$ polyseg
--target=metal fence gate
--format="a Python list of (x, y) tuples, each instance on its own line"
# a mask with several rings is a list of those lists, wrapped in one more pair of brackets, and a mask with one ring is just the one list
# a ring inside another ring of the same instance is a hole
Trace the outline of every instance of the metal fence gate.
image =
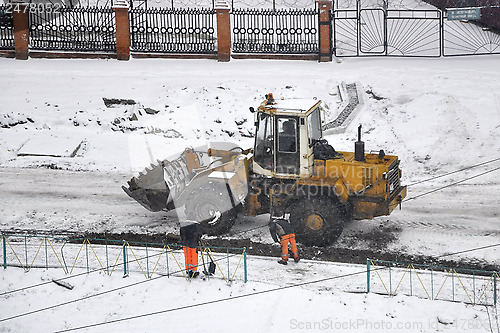
[(440, 45), (441, 39), (440, 28), (441, 16), (441, 12), (437, 10), (388, 10), (386, 19), (387, 29), (387, 55), (398, 56), (415, 56), (438, 57), (442, 54)]
[(211, 9), (162, 9), (154, 8), (150, 9), (138, 8), (130, 9), (131, 35), (131, 48), (133, 51), (152, 52), (185, 53), (208, 54), (216, 54), (216, 48), (215, 10)]
[(346, 9), (332, 11), (333, 40), (332, 42), (334, 55), (340, 57), (365, 56), (433, 57), (483, 54), (500, 54), (500, 35), (472, 21), (448, 20), (447, 12), (439, 10), (388, 10), (380, 8), (350, 10)]
[(319, 18), (317, 9), (290, 9), (284, 10), (242, 9), (236, 9), (232, 11), (232, 49), (234, 53), (271, 53), (294, 54), (310, 54), (319, 52), (318, 25)]
[(413, 57), (441, 57), (441, 12), (437, 10), (385, 10), (381, 8), (376, 9), (346, 10), (336, 10), (333, 14), (334, 39), (333, 43), (335, 55), (341, 57), (356, 56), (383, 55)]
[(446, 56), (472, 55), (487, 54), (500, 54), (500, 35), (491, 31), (485, 27), (477, 25), (472, 21), (463, 21), (449, 20), (446, 12), (445, 11), (443, 22), (443, 55)]
[(77, 7), (73, 8), (63, 7), (55, 11), (30, 11), (29, 16), (30, 38), (30, 48), (34, 49), (49, 50), (80, 51), (105, 51), (112, 52), (116, 51), (115, 26), (115, 16), (112, 8), (86, 7)]

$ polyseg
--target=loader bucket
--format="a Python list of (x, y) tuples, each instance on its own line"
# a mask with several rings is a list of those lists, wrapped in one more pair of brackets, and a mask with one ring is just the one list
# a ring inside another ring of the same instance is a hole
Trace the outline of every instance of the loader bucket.
[[(128, 181), (128, 186), (122, 186), (122, 188), (128, 195), (150, 211), (154, 212), (175, 209), (175, 202), (185, 191), (192, 179), (208, 167), (211, 162), (208, 156), (208, 151), (209, 145), (192, 148), (187, 148), (181, 153), (168, 158), (162, 161), (158, 160), (156, 164), (152, 164), (143, 171), (137, 176)], [(236, 145), (229, 143), (217, 143), (211, 143), (212, 148), (235, 149)], [(183, 205), (182, 201), (176, 204)]]
[(166, 185), (163, 175), (163, 168), (162, 166), (163, 162), (158, 162), (158, 164), (150, 168), (146, 168), (144, 172), (141, 172), (138, 177), (133, 177), (128, 183), (128, 188), (122, 185), (122, 189), (132, 198), (138, 202), (144, 207), (150, 211), (155, 212), (167, 209), (168, 199), (170, 193), (169, 189)]
[(200, 153), (191, 148), (187, 148), (179, 155), (168, 160), (158, 161), (156, 165), (152, 164), (137, 176), (128, 181), (128, 187), (122, 185), (122, 189), (132, 198), (138, 202), (147, 209), (153, 212), (164, 210), (171, 210), (175, 208), (174, 202), (180, 195), (192, 178), (194, 170), (201, 167), (201, 157)]
[(152, 190), (148, 189), (137, 189), (132, 191), (124, 186), (121, 187), (128, 195), (139, 203), (144, 207), (149, 210), (153, 212), (164, 210), (170, 210), (175, 208), (175, 206), (171, 207), (171, 209), (167, 203), (168, 195), (169, 192), (167, 188), (165, 191)]

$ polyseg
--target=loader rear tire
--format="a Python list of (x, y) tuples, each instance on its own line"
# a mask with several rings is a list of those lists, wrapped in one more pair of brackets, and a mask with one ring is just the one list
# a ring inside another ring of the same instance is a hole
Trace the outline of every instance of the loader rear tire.
[(309, 200), (305, 199), (295, 202), (290, 211), (290, 221), (296, 234), (297, 241), (308, 246), (326, 246), (336, 241), (341, 234), (346, 220), (346, 215), (338, 202), (328, 198), (314, 198)]
[(203, 232), (209, 235), (220, 235), (229, 231), (236, 221), (238, 207), (233, 207), (227, 191), (224, 185), (214, 182), (209, 182), (191, 193), (186, 202), (185, 207), (185, 214), (188, 219), (200, 222)]

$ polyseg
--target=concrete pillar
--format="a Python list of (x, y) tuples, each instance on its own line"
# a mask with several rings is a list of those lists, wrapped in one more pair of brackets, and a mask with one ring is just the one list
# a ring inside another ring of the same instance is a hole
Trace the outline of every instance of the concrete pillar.
[(115, 13), (116, 29), (116, 34), (117, 60), (130, 60), (130, 34), (129, 11), (129, 7), (127, 2), (123, 0), (117, 0), (113, 6), (113, 9)]
[(26, 2), (18, 1), (20, 2), (14, 1), (12, 2), (13, 8), (13, 26), (14, 34), (15, 54), (15, 58), (21, 60), (28, 60), (29, 31), (29, 27), (28, 16), (29, 11), (26, 10)]
[(327, 62), (332, 61), (332, 38), (331, 34), (332, 30), (332, 24), (330, 15), (332, 7), (332, 0), (318, 0), (317, 3), (319, 10), (319, 62)]
[(230, 10), (230, 6), (228, 2), (224, 0), (218, 0), (215, 4), (214, 8), (216, 12), (217, 26), (217, 60), (221, 62), (226, 62), (230, 61), (231, 36), (230, 17), (229, 12)]

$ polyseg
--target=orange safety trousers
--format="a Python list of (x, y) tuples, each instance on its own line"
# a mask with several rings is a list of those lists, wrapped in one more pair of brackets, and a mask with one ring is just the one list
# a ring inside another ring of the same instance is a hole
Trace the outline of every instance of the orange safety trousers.
[(184, 253), (185, 259), (185, 266), (187, 271), (193, 271), (193, 272), (197, 271), (198, 263), (198, 249), (185, 246), (183, 246)]
[(295, 238), (295, 234), (291, 234), (283, 235), (280, 242), (282, 250), (282, 260), (286, 262), (287, 261), (289, 257), (288, 248), (288, 244), (290, 244), (292, 254), (294, 258), (298, 258), (298, 251)]

